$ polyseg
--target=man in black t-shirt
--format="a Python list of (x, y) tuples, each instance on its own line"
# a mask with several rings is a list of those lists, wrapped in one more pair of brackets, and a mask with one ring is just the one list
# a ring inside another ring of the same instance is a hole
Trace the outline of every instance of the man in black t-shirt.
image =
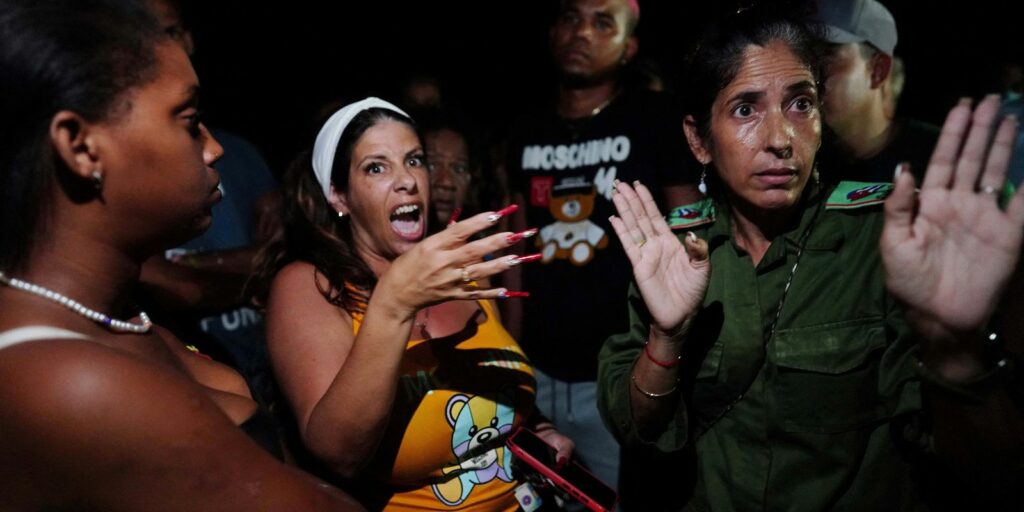
[(919, 184), (939, 135), (938, 127), (910, 119), (896, 119), (894, 114), (896, 98), (892, 77), (897, 34), (894, 18), (884, 6), (875, 0), (819, 0), (819, 17), (826, 27), (826, 59), (823, 118), (833, 135), (819, 154), (819, 169), (825, 179), (870, 182), (891, 182), (897, 163), (908, 162)]
[(538, 373), (538, 408), (576, 443), (576, 455), (600, 478), (615, 487), (618, 477), (618, 447), (597, 416), (596, 399), (597, 354), (606, 338), (627, 329), (626, 293), (633, 271), (607, 218), (615, 213), (611, 200), (615, 180), (640, 181), (652, 189), (664, 207), (693, 203), (699, 199), (682, 129), (682, 117), (663, 95), (645, 90), (625, 90), (621, 79), (623, 68), (636, 54), (638, 43), (633, 31), (640, 15), (635, 0), (564, 0), (550, 35), (551, 49), (559, 75), (556, 100), (512, 124), (507, 141), (507, 172), (520, 209), (513, 221), (516, 228), (539, 227), (539, 232), (522, 251), (541, 252), (541, 261), (515, 269), (522, 273), (508, 276), (508, 287), (515, 289), (518, 281), (532, 296), (521, 303), (521, 318), (512, 309), (507, 320)]

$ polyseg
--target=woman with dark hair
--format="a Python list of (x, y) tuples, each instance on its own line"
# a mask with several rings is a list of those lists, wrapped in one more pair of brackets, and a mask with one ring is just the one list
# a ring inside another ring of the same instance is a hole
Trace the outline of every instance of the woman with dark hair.
[(431, 188), (431, 230), (435, 232), (444, 229), (455, 213), (467, 217), (491, 208), (491, 204), (482, 204), (482, 188), (496, 181), (485, 182), (483, 176), (483, 164), (480, 150), (466, 121), (447, 111), (428, 112), (417, 124), (424, 141)]
[(135, 2), (88, 0), (35, 2), (6, 0), (0, 2), (0, 190), (0, 299), (4, 309), (0, 324), (0, 437), (3, 441), (0, 451), (0, 508), (7, 510), (356, 510), (360, 507), (345, 495), (275, 460), (281, 448), (239, 373), (187, 351), (179, 341), (130, 304), (130, 294), (146, 257), (198, 234), (210, 224), (210, 208), (219, 198), (217, 173), (210, 167), (223, 151), (197, 117), (198, 82), (186, 55)]
[(702, 40), (691, 62), (686, 137), (696, 158), (705, 165), (710, 197), (702, 203), (672, 211), (666, 223), (644, 185), (617, 184), (615, 229), (634, 267), (630, 331), (607, 340), (601, 355), (602, 408), (609, 427), (624, 441), (653, 443), (665, 452), (688, 448), (695, 453), (694, 488), (688, 505), (694, 510), (883, 510), (920, 508), (929, 484), (921, 463), (932, 445), (941, 457), (987, 476), (1020, 478), (1021, 414), (1012, 404), (1011, 358), (1000, 354), (987, 361), (982, 332), (1019, 258), (1024, 220), (1024, 193), (1018, 193), (1004, 213), (997, 203), (1017, 122), (1003, 120), (985, 157), (999, 101), (987, 97), (971, 115), (969, 100), (952, 109), (915, 205), (914, 181), (906, 171), (892, 184), (818, 184), (814, 161), (821, 141), (820, 79), (807, 26), (756, 7), (724, 19)]
[(261, 301), (266, 304), (268, 345), (275, 374), (291, 407), (305, 448), (337, 475), (360, 482), (352, 488), (370, 508), (394, 510), (452, 509), (515, 510), (518, 506), (513, 491), (518, 484), (503, 442), (518, 425), (532, 427), (557, 448), (560, 460), (569, 457), (573, 444), (533, 411), (534, 378), (528, 361), (497, 319), (493, 300), (527, 295), (475, 283), (534, 258), (509, 255), (484, 261), (484, 256), (507, 248), (523, 237), (522, 233), (501, 233), (470, 241), (474, 234), (494, 226), (515, 207), (473, 215), (424, 240), (430, 194), (424, 148), (411, 120), (394, 105), (373, 97), (340, 108), (321, 128), (311, 154), (301, 156), (286, 178), (284, 228), (263, 252)]

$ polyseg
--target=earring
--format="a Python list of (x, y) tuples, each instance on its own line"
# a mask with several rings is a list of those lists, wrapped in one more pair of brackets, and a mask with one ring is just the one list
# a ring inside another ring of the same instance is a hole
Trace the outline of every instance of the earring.
[(101, 171), (97, 168), (91, 172), (91, 177), (93, 184), (93, 186), (96, 191), (101, 191), (103, 184), (103, 176)]
[(707, 187), (705, 179), (706, 179), (706, 163), (702, 169), (702, 170), (698, 187), (699, 192), (703, 195), (707, 196)]
[(346, 215), (345, 212), (339, 211), (337, 211), (339, 219), (344, 217)]

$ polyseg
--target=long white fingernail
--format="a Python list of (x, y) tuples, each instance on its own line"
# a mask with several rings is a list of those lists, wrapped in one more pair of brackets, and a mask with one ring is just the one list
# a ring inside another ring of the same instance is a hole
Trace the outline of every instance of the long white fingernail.
[(687, 238), (689, 239), (691, 243), (697, 243), (698, 239), (696, 235), (693, 231), (691, 231), (687, 233)]
[(905, 170), (907, 166), (907, 163), (903, 162), (899, 162), (896, 166), (894, 174), (894, 181), (898, 180), (901, 175)]

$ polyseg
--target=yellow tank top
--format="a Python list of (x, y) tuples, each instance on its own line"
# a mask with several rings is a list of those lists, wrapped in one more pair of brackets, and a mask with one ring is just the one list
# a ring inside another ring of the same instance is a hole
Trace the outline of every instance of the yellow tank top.
[[(479, 301), (480, 308), (463, 330), (450, 336), (409, 341), (401, 365), (401, 379), (386, 432), (367, 471), (374, 480), (383, 484), (372, 501), (383, 503), (385, 510), (446, 510), (513, 511), (519, 509), (513, 490), (518, 485), (511, 469), (511, 454), (503, 442), (533, 410), (535, 386), (532, 368), (519, 346), (496, 319), (489, 301)], [(351, 312), (354, 331), (358, 333), (363, 317), (362, 311)], [(478, 315), (487, 315), (478, 325)]]

